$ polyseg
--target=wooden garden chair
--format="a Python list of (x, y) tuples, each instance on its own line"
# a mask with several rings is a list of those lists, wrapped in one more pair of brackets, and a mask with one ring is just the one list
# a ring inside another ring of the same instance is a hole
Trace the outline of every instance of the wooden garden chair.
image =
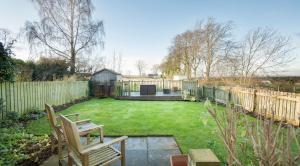
[[(124, 136), (117, 138), (105, 143), (100, 142), (88, 145), (85, 146), (80, 143), (80, 137), (78, 129), (76, 126), (76, 123), (71, 121), (63, 115), (60, 115), (64, 132), (64, 134), (67, 140), (68, 148), (68, 165), (70, 166), (74, 163), (77, 165), (87, 166), (92, 165), (92, 166), (97, 165), (107, 165), (116, 160), (120, 159), (122, 164), (120, 165), (125, 166), (125, 140), (129, 137), (125, 136)], [(120, 151), (113, 147), (112, 145), (117, 143), (121, 144), (120, 145)]]
[[(63, 130), (61, 126), (58, 122), (60, 117), (56, 117), (55, 114), (53, 107), (47, 104), (45, 104), (45, 107), (50, 125), (52, 130), (51, 133), (52, 135), (51, 140), (51, 144), (52, 150), (53, 152), (56, 146), (55, 145), (56, 140), (58, 142), (57, 147), (58, 145), (58, 152), (59, 160), (61, 160), (63, 159), (62, 150), (63, 145), (65, 145), (66, 141), (64, 137)], [(87, 136), (87, 143), (89, 143), (89, 140), (90, 132), (97, 130), (100, 132), (100, 142), (103, 142), (103, 125), (97, 125), (93, 123), (92, 124), (90, 120), (79, 120), (79, 115), (81, 114), (76, 113), (74, 114), (65, 115), (65, 117), (75, 117), (75, 123), (78, 129), (81, 136)]]

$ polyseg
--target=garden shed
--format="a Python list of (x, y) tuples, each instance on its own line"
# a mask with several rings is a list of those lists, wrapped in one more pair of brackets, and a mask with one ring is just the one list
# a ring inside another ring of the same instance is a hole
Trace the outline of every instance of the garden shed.
[(105, 69), (100, 70), (96, 72), (92, 75), (91, 80), (94, 81), (99, 82), (106, 83), (110, 84), (112, 82), (117, 81), (122, 79), (122, 75), (121, 74), (109, 69), (103, 68)]
[(95, 97), (109, 97), (114, 95), (114, 87), (115, 81), (117, 81), (122, 80), (122, 76), (121, 74), (109, 69), (104, 68), (104, 69), (98, 71), (93, 74), (91, 78), (91, 81), (93, 88), (92, 92)]

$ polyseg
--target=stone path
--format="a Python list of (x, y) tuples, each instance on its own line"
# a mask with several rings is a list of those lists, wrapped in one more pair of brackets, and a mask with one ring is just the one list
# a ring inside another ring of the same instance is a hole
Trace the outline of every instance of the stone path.
[[(169, 158), (171, 155), (177, 154), (181, 154), (181, 153), (173, 137), (129, 137), (126, 143), (126, 165), (129, 166), (168, 166), (170, 165)], [(43, 166), (51, 166), (58, 165), (58, 160), (57, 155), (51, 156), (48, 160), (43, 163)], [(120, 165), (120, 161), (118, 161), (112, 164), (110, 165), (112, 166), (118, 166)], [(105, 139), (104, 137), (104, 142), (111, 140), (114, 137), (106, 137)], [(116, 146), (117, 149), (120, 146)]]

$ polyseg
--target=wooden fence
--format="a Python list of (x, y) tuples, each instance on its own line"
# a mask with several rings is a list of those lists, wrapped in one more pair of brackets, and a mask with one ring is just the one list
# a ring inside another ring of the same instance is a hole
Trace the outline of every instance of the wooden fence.
[(48, 81), (46, 82), (26, 82), (4, 83), (0, 84), (0, 98), (4, 99), (5, 108), (3, 112), (0, 112), (0, 118), (3, 118), (8, 111), (14, 111), (23, 114), (33, 109), (44, 110), (44, 104), (48, 103), (52, 105), (60, 105), (88, 96), (88, 92), (89, 88), (88, 85), (88, 81)]
[(300, 96), (294, 93), (282, 92), (260, 89), (256, 89), (236, 87), (216, 87), (202, 86), (199, 94), (200, 94), (199, 98), (206, 98), (223, 104), (232, 103), (236, 106), (240, 106), (249, 112), (253, 112), (258, 115), (261, 115), (267, 117), (272, 117), (276, 120), (282, 120), (290, 124), (294, 125), (299, 126), (300, 108)]

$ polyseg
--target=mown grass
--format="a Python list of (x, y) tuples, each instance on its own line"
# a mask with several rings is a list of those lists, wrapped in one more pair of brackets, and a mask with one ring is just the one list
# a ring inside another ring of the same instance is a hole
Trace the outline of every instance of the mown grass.
[[(188, 149), (197, 148), (211, 148), (221, 160), (225, 162), (226, 151), (222, 142), (218, 135), (215, 123), (205, 108), (203, 103), (195, 102), (173, 101), (131, 101), (108, 99), (93, 99), (91, 100), (77, 104), (56, 114), (61, 114), (80, 113), (80, 119), (90, 119), (95, 123), (105, 125), (104, 130), (105, 135), (126, 135), (130, 136), (137, 135), (173, 135), (176, 139), (183, 153), (187, 153)], [(50, 126), (45, 116), (44, 118), (34, 121), (27, 126), (27, 131), (35, 135), (48, 134), (50, 133)]]
[[(215, 122), (206, 109), (203, 102), (166, 101), (132, 101), (108, 99), (93, 99), (88, 101), (74, 105), (65, 110), (56, 114), (63, 114), (80, 113), (81, 119), (91, 119), (95, 124), (104, 124), (104, 134), (107, 136), (118, 136), (122, 135), (135, 136), (164, 135), (171, 135), (175, 137), (179, 146), (183, 153), (187, 153), (189, 149), (208, 148), (214, 150), (213, 151), (225, 166), (227, 156), (226, 149), (221, 139)], [(242, 155), (246, 151), (241, 149), (242, 146), (247, 139), (245, 138), (246, 128), (243, 120), (239, 120), (237, 137), (238, 145), (237, 149), (242, 161), (248, 165), (254, 165), (252, 163), (254, 155), (249, 144), (247, 146), (247, 155)], [(50, 128), (46, 117), (42, 118), (31, 122), (26, 128), (27, 132), (37, 135), (50, 134)], [(224, 111), (226, 108), (219, 106), (214, 106), (217, 107), (217, 111)], [(255, 121), (255, 118), (249, 116), (245, 116), (251, 121)], [(292, 146), (292, 151), (297, 152), (296, 146)]]

